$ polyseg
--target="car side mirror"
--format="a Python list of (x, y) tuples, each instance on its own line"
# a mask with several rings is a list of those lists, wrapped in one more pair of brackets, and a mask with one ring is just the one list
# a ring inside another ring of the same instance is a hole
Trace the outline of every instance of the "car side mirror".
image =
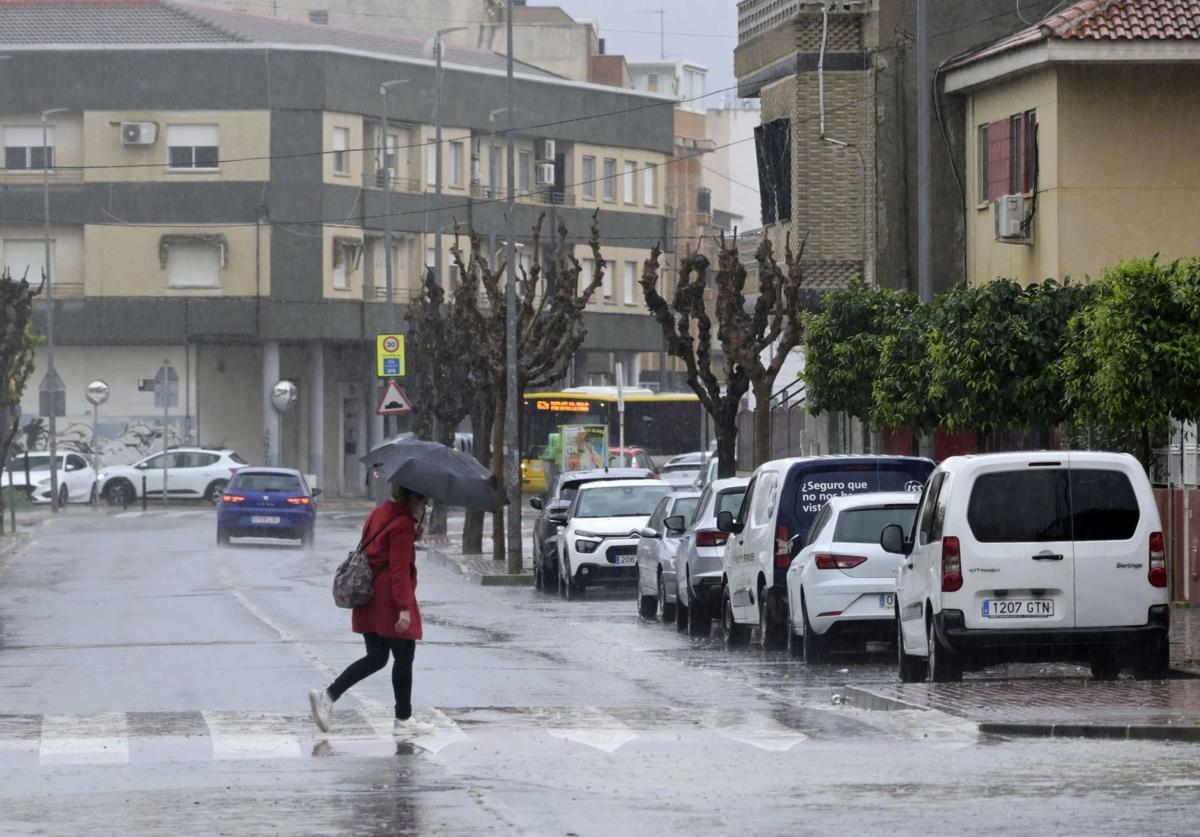
[(556, 512), (548, 514), (548, 521), (552, 524), (563, 526), (567, 523), (567, 515), (565, 511), (561, 512)]
[(664, 520), (664, 525), (669, 534), (676, 535), (682, 534), (686, 527), (683, 515), (674, 515)]
[(635, 532), (639, 537), (653, 539), (658, 539), (658, 533), (655, 529), (648, 527), (643, 527)]
[(543, 498), (534, 496), (530, 499), (529, 503), (532, 508), (536, 510), (543, 510)]
[(311, 497), (319, 497), (322, 493), (322, 488), (312, 488), (311, 491)]
[(717, 517), (717, 527), (719, 531), (735, 534), (740, 533), (742, 528), (735, 519), (731, 511), (725, 510), (719, 513)]
[(882, 530), (880, 538), (880, 545), (887, 553), (902, 555), (907, 555), (911, 552), (912, 546), (906, 539), (902, 527), (897, 524), (890, 524)]
[(139, 470), (148, 470), (148, 464), (143, 462), (136, 465), (135, 464), (135, 468)]

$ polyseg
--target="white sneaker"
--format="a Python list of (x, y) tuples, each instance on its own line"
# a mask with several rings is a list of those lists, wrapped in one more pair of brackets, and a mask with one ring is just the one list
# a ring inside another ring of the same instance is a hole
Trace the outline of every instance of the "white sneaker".
[(333, 702), (326, 689), (314, 689), (309, 692), (309, 696), (312, 718), (320, 730), (324, 732), (330, 732), (331, 720), (333, 712)]
[(417, 721), (415, 717), (411, 717), (406, 720), (394, 719), (393, 728), (393, 736), (397, 738), (409, 738), (433, 733), (436, 728), (431, 724), (423, 722)]

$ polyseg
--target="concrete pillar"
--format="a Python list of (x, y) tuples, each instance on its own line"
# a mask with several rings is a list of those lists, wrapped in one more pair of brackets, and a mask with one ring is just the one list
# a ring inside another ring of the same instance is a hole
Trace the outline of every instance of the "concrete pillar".
[(308, 408), (309, 432), (308, 472), (315, 477), (317, 487), (325, 488), (324, 458), (325, 436), (325, 391), (324, 344), (318, 341), (312, 345), (311, 350), (308, 376), (309, 380)]
[(262, 364), (263, 464), (270, 466), (283, 466), (281, 451), (281, 428), (280, 415), (273, 406), (271, 396), (273, 387), (280, 379), (280, 347), (278, 341), (264, 341), (262, 345)]
[(635, 351), (627, 353), (624, 365), (625, 386), (633, 388), (638, 386), (641, 372), (641, 354)]

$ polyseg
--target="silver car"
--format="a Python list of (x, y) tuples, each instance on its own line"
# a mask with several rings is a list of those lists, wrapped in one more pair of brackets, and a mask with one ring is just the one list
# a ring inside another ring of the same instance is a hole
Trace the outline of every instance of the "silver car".
[(725, 510), (737, 515), (749, 483), (749, 479), (731, 478), (711, 481), (701, 495), (696, 512), (676, 551), (676, 605), (674, 614), (677, 629), (693, 636), (709, 636), (712, 620), (718, 616), (722, 586), (722, 559), (728, 535), (717, 528), (717, 516)]
[(676, 581), (675, 562), (678, 545), (697, 507), (700, 492), (688, 491), (675, 493), (662, 498), (640, 535), (637, 550), (638, 582), (638, 611), (643, 618), (651, 619), (660, 614), (664, 622), (674, 619)]

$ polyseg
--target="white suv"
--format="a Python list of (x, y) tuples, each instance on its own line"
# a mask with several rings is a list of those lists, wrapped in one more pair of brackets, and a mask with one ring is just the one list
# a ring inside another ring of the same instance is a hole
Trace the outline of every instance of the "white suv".
[(1132, 666), (1138, 679), (1164, 676), (1168, 667), (1169, 592), (1162, 526), (1149, 481), (1139, 463), (1130, 455), (1094, 452), (1034, 452), (955, 457), (945, 460), (927, 482), (911, 534), (892, 524), (882, 532), (881, 546), (904, 557), (897, 576), (898, 661), (901, 680), (957, 681), (965, 670), (1006, 662), (1067, 661), (1090, 664), (1094, 678), (1114, 679), (1123, 666)]
[(571, 599), (581, 596), (589, 585), (626, 583), (632, 586), (638, 579), (637, 552), (641, 529), (645, 527), (662, 498), (674, 491), (670, 485), (660, 480), (637, 479), (594, 482), (581, 485), (567, 513), (567, 521), (558, 534), (559, 588), (561, 596)]
[(229, 449), (188, 448), (180, 447), (148, 456), (130, 465), (106, 467), (97, 477), (98, 493), (114, 505), (122, 505), (141, 497), (144, 483), (146, 496), (161, 496), (163, 492), (164, 464), (167, 478), (166, 492), (169, 497), (202, 498), (216, 504), (233, 474), (247, 462)]

